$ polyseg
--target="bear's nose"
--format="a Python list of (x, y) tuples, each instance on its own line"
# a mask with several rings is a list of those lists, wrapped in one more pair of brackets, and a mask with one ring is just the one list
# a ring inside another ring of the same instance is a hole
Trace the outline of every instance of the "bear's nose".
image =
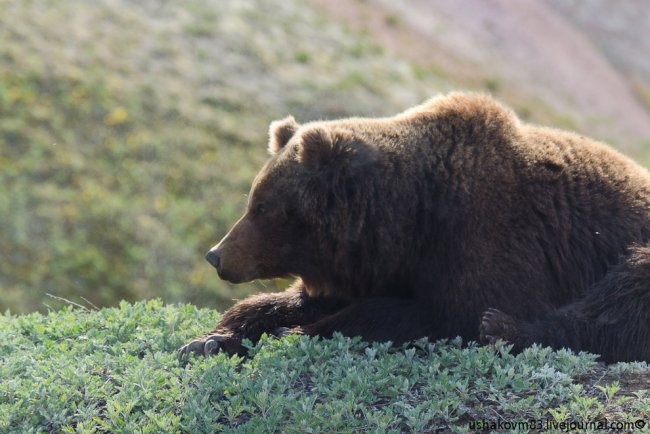
[(206, 260), (218, 271), (219, 270), (220, 262), (220, 257), (216, 250), (214, 249), (208, 252), (206, 256)]

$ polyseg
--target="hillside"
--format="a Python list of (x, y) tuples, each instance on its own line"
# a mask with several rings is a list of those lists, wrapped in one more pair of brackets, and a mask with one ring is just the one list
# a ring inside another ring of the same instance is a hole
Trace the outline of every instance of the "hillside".
[[(378, 0), (350, 1), (344, 9), (322, 0), (189, 2), (101, 0), (95, 2), (42, 0), (26, 2), (0, 1), (0, 221), (0, 311), (29, 312), (59, 305), (48, 293), (89, 305), (106, 306), (125, 300), (160, 297), (167, 302), (184, 301), (222, 309), (251, 292), (285, 286), (286, 282), (255, 283), (234, 287), (219, 280), (202, 256), (227, 230), (243, 210), (250, 181), (266, 157), (266, 133), (269, 122), (291, 113), (300, 121), (354, 115), (394, 114), (439, 92), (460, 88), (490, 91), (514, 107), (523, 119), (577, 130), (609, 140), (646, 162), (650, 154), (647, 111), (638, 98), (647, 84), (647, 76), (629, 67), (595, 48), (590, 27), (547, 2), (525, 2), (514, 8), (499, 0), (491, 7), (472, 1), (462, 10), (452, 1), (394, 3)], [(585, 54), (575, 60), (565, 39), (572, 39)], [(554, 39), (542, 38), (552, 24)], [(593, 80), (583, 80), (586, 70), (592, 71)], [(625, 84), (633, 79), (639, 84), (633, 88)]]
[(409, 0), (401, 2), (370, 0), (347, 2), (343, 0), (309, 0), (313, 4), (333, 17), (369, 34), (391, 52), (452, 79), (456, 85), (473, 88), (484, 87), (514, 106), (521, 115), (542, 123), (577, 130), (609, 142), (647, 162), (650, 143), (650, 53), (648, 44), (650, 13), (642, 1), (628, 1), (621, 5), (599, 0), (589, 2), (544, 0), (516, 2), (505, 0), (484, 1), (480, 0), (457, 1), (451, 0)]
[(44, 308), (46, 292), (80, 301), (83, 296), (98, 306), (161, 295), (167, 302), (183, 300), (222, 308), (261, 285), (244, 285), (236, 291), (218, 279), (202, 257), (241, 213), (250, 182), (265, 158), (268, 123), (291, 112), (300, 120), (356, 114), (387, 114), (416, 103), (447, 85), (430, 74), (423, 76), (407, 63), (390, 60), (372, 41), (349, 32), (341, 26), (325, 20), (300, 1), (288, 1), (272, 7), (263, 1), (162, 3), (157, 1), (105, 1), (95, 2), (0, 2), (0, 182), (4, 187), (0, 205), (0, 310), (27, 311)]

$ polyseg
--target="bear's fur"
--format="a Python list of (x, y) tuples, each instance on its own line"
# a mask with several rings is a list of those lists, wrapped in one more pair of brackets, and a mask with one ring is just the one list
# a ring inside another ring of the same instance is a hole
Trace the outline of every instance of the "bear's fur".
[(517, 350), (533, 343), (599, 353), (604, 361), (650, 360), (650, 176), (646, 170), (609, 147), (576, 134), (521, 123), (512, 112), (487, 96), (452, 92), (390, 118), (371, 119), (357, 118), (299, 124), (291, 117), (271, 124), (269, 146), (271, 157), (253, 182), (245, 215), (207, 256), (222, 278), (235, 282), (294, 275), (299, 280), (286, 292), (254, 296), (240, 302), (224, 314), (215, 330), (186, 345), (180, 354), (242, 353), (241, 338), (258, 339), (263, 332), (279, 334), (298, 333), (328, 337), (335, 331), (369, 340), (402, 342), (426, 336), (431, 339), (460, 336), (466, 340), (508, 340)]

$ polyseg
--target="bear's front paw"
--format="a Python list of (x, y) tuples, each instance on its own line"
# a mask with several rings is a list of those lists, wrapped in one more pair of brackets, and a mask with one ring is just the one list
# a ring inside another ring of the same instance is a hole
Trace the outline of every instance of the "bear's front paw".
[(510, 316), (497, 309), (490, 308), (482, 315), (480, 326), (480, 341), (484, 344), (492, 344), (500, 339), (509, 343), (517, 344), (520, 338), (519, 326), (516, 321)]
[(179, 351), (178, 356), (179, 362), (188, 359), (191, 355), (200, 356), (210, 356), (216, 354), (221, 351), (231, 354), (239, 353), (235, 347), (240, 347), (240, 343), (231, 342), (235, 339), (233, 337), (215, 333), (201, 336), (195, 339), (181, 348)]

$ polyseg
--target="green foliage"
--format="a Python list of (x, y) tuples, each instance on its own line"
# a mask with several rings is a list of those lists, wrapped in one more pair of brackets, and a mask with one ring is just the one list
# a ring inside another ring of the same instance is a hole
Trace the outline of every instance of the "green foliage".
[[(197, 309), (189, 305), (167, 306), (156, 300), (94, 311), (69, 308), (50, 313), (0, 317), (0, 432), (213, 432), (221, 430), (243, 432), (418, 432), (443, 428), (468, 433), (470, 421), (549, 419), (557, 421), (594, 420), (623, 405), (616, 399), (621, 392), (618, 383), (598, 387), (584, 386), (577, 381), (599, 368), (591, 355), (533, 347), (514, 357), (506, 347), (462, 347), (458, 341), (431, 343), (420, 341), (397, 350), (387, 343), (368, 344), (339, 336), (327, 341), (294, 335), (280, 340), (267, 338), (252, 347), (250, 359), (230, 358), (222, 354), (181, 366), (176, 359), (177, 349), (218, 319), (212, 311)], [(643, 417), (650, 404), (650, 399), (642, 393), (615, 417), (621, 420)]]
[(497, 94), (501, 89), (502, 88), (502, 84), (499, 78), (491, 77), (486, 79), (485, 78), (484, 85), (485, 87), (489, 92), (493, 94)]
[(172, 427), (179, 424), (173, 410), (182, 387), (178, 368), (173, 366), (171, 353), (183, 340), (200, 330), (199, 322), (214, 321), (214, 315), (207, 311), (200, 311), (190, 306), (164, 307), (157, 301), (132, 306), (122, 302), (120, 308), (89, 312), (67, 308), (45, 316), (38, 313), (22, 317), (0, 316), (0, 353), (4, 362), (0, 370), (0, 432), (28, 432), (32, 429), (61, 432), (92, 432), (96, 430), (109, 430), (115, 432), (134, 432), (137, 426), (145, 432), (157, 432), (161, 423)]
[[(462, 347), (459, 341), (431, 343), (423, 340), (397, 350), (388, 343), (369, 344), (340, 336), (328, 341), (295, 335), (280, 340), (265, 338), (251, 349), (251, 357), (244, 360), (219, 355), (180, 366), (175, 352), (187, 340), (205, 330), (218, 318), (212, 311), (197, 309), (189, 305), (167, 306), (156, 300), (94, 311), (69, 308), (45, 315), (36, 313), (24, 316), (0, 315), (0, 425), (0, 432), (161, 432), (213, 432), (223, 430), (241, 432), (417, 432), (442, 428), (469, 432), (469, 420), (495, 421), (497, 417), (512, 421), (552, 418), (556, 421), (595, 420), (616, 404), (619, 383), (593, 388), (597, 395), (587, 394), (576, 379), (587, 375), (596, 367), (593, 356), (533, 347), (514, 357), (506, 347)], [(618, 419), (641, 417), (650, 404), (646, 396), (639, 396), (627, 413), (618, 414)]]
[(400, 25), (401, 24), (401, 20), (398, 14), (387, 14), (384, 18), (385, 23), (390, 27), (396, 27)]
[(650, 109), (650, 87), (639, 81), (635, 81), (633, 84), (633, 89), (641, 102), (643, 103), (646, 108)]

